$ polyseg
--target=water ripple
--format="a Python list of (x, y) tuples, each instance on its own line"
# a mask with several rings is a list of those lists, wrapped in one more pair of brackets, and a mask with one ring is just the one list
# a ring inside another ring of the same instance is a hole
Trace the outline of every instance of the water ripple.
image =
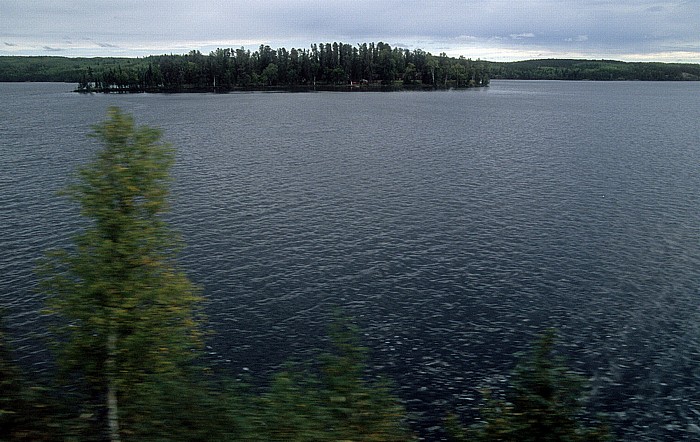
[[(1, 239), (2, 244), (0, 294), (21, 360), (41, 364), (47, 359), (36, 330), (41, 330), (41, 296), (36, 294), (32, 263), (47, 248), (65, 245), (80, 225), (73, 208), (54, 194), (69, 181), (69, 172), (92, 156), (96, 147), (84, 136), (111, 104), (119, 104), (143, 123), (160, 126), (178, 149), (170, 220), (187, 242), (181, 262), (208, 298), (207, 314), (216, 333), (210, 352), (215, 362), (237, 373), (245, 367), (260, 378), (291, 355), (307, 355), (326, 344), (323, 337), (333, 306), (341, 306), (362, 325), (376, 371), (393, 377), (425, 436), (446, 410), (470, 411), (478, 399), (477, 386), (498, 381), (514, 364), (513, 353), (522, 350), (540, 330), (553, 325), (561, 331), (562, 349), (578, 369), (590, 376), (593, 405), (610, 413), (624, 440), (675, 440), (686, 437), (700, 410), (699, 294), (700, 280), (700, 177), (697, 173), (700, 102), (689, 84), (494, 82), (489, 91), (383, 94), (278, 94), (89, 96), (68, 94), (64, 85), (0, 85), (4, 105), (0, 167)], [(42, 94), (26, 94), (30, 88), (45, 88)]]

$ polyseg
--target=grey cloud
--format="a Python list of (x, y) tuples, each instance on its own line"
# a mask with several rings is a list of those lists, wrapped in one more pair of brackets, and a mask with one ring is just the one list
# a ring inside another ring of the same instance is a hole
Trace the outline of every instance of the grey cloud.
[(513, 39), (517, 40), (527, 38), (534, 38), (536, 34), (532, 33), (522, 33), (520, 34), (510, 34), (510, 38)]
[(187, 0), (125, 0), (118, 2), (103, 0), (24, 0), (20, 2), (3, 2), (3, 27), (0, 38), (8, 39), (20, 34), (35, 42), (35, 47), (57, 48), (67, 39), (77, 42), (88, 40), (107, 43), (92, 43), (90, 47), (103, 49), (106, 54), (131, 48), (150, 48), (161, 51), (188, 46), (193, 49), (214, 45), (247, 45), (277, 42), (296, 47), (327, 41), (341, 41), (353, 44), (368, 41), (402, 42), (395, 46), (413, 48), (428, 44), (436, 48), (467, 47), (497, 43), (542, 52), (567, 51), (578, 42), (593, 50), (617, 51), (631, 53), (652, 52), (667, 48), (689, 48), (700, 54), (697, 29), (700, 17), (697, 1), (657, 0), (432, 0), (356, 0), (352, 2), (336, 0), (271, 0), (252, 2), (240, 0), (223, 1), (205, 0), (194, 2)]

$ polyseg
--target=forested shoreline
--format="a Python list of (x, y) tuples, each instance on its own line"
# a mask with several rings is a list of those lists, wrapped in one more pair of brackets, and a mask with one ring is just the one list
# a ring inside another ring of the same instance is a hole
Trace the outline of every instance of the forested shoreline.
[(190, 90), (227, 92), (238, 89), (282, 88), (349, 87), (355, 88), (411, 86), (446, 87), (464, 87), (487, 86), (489, 81), (485, 64), (467, 59), (452, 59), (443, 54), (437, 57), (421, 50), (407, 51), (381, 42), (353, 46), (341, 43), (314, 44), (308, 49), (274, 49), (262, 44), (257, 51), (238, 49), (218, 49), (207, 56), (198, 51), (191, 51), (185, 55), (167, 55), (147, 57), (141, 66), (111, 68), (99, 71), (89, 66), (81, 75), (78, 89), (86, 91), (158, 91), (177, 92)]
[(206, 55), (194, 50), (182, 55), (155, 55), (142, 58), (102, 58), (28, 57), (10, 56), (0, 57), (0, 82), (17, 82), (32, 81), (77, 83), (79, 92), (226, 92), (240, 90), (380, 90), (461, 88), (488, 86), (490, 79), (640, 81), (700, 81), (700, 64), (668, 63), (633, 63), (610, 60), (573, 60), (559, 59), (498, 62), (449, 57), (443, 53), (436, 56), (420, 49), (410, 50), (396, 47), (380, 42), (352, 45), (340, 43), (313, 44), (307, 49), (274, 49), (264, 44), (254, 51), (243, 48), (220, 48)]
[(418, 49), (412, 51), (396, 48), (381, 42), (353, 46), (341, 43), (314, 44), (308, 49), (274, 49), (263, 44), (255, 51), (238, 48), (217, 49), (206, 55), (194, 50), (184, 55), (167, 55), (151, 56), (140, 59), (76, 59), (71, 63), (55, 58), (12, 59), (0, 60), (0, 81), (66, 81), (73, 80), (78, 82), (78, 90), (89, 92), (172, 92), (204, 91), (221, 92), (267, 89), (302, 90), (324, 89), (333, 90), (357, 89), (386, 90), (407, 88), (428, 89), (456, 87), (461, 88), (488, 86), (488, 66), (485, 62), (462, 58), (447, 57), (444, 53), (436, 56)]
[(489, 73), (492, 79), (550, 80), (580, 80), (603, 81), (696, 81), (700, 80), (700, 64), (645, 62), (626, 62), (611, 60), (546, 59), (548, 60), (532, 60), (503, 63), (489, 63)]

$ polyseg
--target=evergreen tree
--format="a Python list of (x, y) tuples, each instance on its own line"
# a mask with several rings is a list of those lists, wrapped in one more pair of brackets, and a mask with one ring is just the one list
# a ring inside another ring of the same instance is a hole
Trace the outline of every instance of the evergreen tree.
[(261, 442), (321, 442), (329, 440), (329, 427), (331, 419), (322, 397), (319, 380), (308, 368), (298, 364), (289, 363), (280, 371), (273, 376), (269, 391), (263, 394), (258, 401), (258, 411), (255, 415), (254, 420), (258, 429), (249, 439)]
[(258, 441), (330, 441), (403, 442), (415, 440), (405, 425), (405, 410), (385, 383), (367, 380), (366, 365), (367, 350), (359, 344), (357, 328), (339, 319), (331, 328), (332, 351), (322, 356), (318, 371), (301, 364), (287, 364), (282, 371), (275, 375), (269, 391), (260, 398), (260, 410), (257, 414), (258, 428)]
[(55, 404), (50, 404), (44, 389), (36, 387), (31, 388), (13, 359), (11, 350), (6, 340), (5, 330), (0, 317), (0, 441), (40, 441), (59, 440), (56, 429), (57, 429), (55, 411)]
[(167, 384), (186, 377), (199, 345), (199, 336), (196, 309), (200, 299), (197, 289), (174, 263), (179, 241), (161, 218), (167, 207), (169, 169), (173, 161), (173, 149), (161, 141), (160, 131), (147, 127), (136, 127), (133, 118), (112, 107), (106, 121), (95, 127), (93, 136), (105, 144), (96, 159), (78, 171), (78, 182), (67, 190), (67, 194), (80, 204), (82, 215), (90, 221), (82, 232), (75, 237), (72, 249), (50, 252), (40, 267), (42, 277), (41, 287), (48, 297), (49, 311), (56, 316), (58, 364), (74, 390), (80, 389), (93, 405), (80, 410), (82, 416), (91, 416), (103, 437), (116, 441), (139, 432), (133, 425), (144, 420), (143, 394), (155, 385)]
[(564, 359), (555, 355), (554, 350), (555, 334), (552, 329), (542, 335), (532, 350), (517, 366), (511, 379), (510, 388), (506, 393), (505, 400), (493, 398), (489, 392), (485, 392), (485, 404), (480, 410), (482, 422), (473, 426), (467, 431), (461, 428), (454, 417), (448, 418), (448, 428), (456, 441), (554, 442), (565, 442), (606, 441), (611, 439), (606, 427), (600, 426), (590, 427), (584, 424), (584, 410), (582, 400), (584, 384), (582, 377), (568, 369)]
[(358, 328), (346, 321), (338, 319), (332, 324), (330, 334), (333, 350), (322, 358), (321, 376), (322, 392), (326, 408), (330, 415), (331, 440), (375, 441), (412, 441), (412, 436), (405, 426), (405, 409), (391, 393), (388, 385), (382, 381), (370, 381), (366, 379), (367, 349), (360, 345)]

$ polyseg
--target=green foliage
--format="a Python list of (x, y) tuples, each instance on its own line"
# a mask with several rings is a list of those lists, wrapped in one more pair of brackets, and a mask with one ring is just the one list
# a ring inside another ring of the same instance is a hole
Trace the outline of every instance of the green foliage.
[(360, 346), (358, 329), (347, 321), (337, 320), (331, 327), (330, 337), (335, 350), (322, 358), (322, 372), (321, 376), (326, 407), (332, 418), (333, 440), (378, 441), (405, 441), (411, 439), (405, 428), (403, 422), (405, 411), (398, 401), (392, 396), (388, 385), (380, 381), (371, 382), (365, 379), (366, 374), (367, 348)]
[(498, 63), (494, 62), (490, 63), (490, 71), (492, 78), (503, 79), (555, 80), (594, 80), (615, 81), (619, 80), (666, 81), (700, 80), (700, 64), (668, 63), (631, 63), (609, 60), (579, 60), (552, 59), (548, 60), (531, 60), (514, 62)]
[(512, 376), (510, 388), (506, 393), (505, 400), (494, 398), (489, 391), (484, 391), (485, 404), (481, 409), (481, 423), (475, 424), (466, 432), (452, 416), (448, 421), (453, 438), (458, 441), (472, 440), (479, 441), (565, 442), (602, 441), (611, 440), (605, 427), (589, 427), (583, 424), (584, 414), (582, 399), (584, 384), (583, 379), (567, 367), (565, 361), (554, 353), (554, 331), (550, 330), (542, 335), (532, 350), (517, 366)]
[[(326, 355), (314, 370), (291, 366), (274, 376), (269, 392), (258, 398), (240, 394), (239, 389), (214, 384), (196, 364), (200, 340), (197, 316), (198, 292), (175, 263), (179, 242), (160, 216), (167, 210), (168, 171), (173, 161), (172, 147), (161, 142), (159, 130), (135, 126), (133, 118), (112, 107), (105, 122), (95, 127), (94, 135), (104, 146), (94, 161), (78, 170), (77, 182), (65, 192), (77, 202), (88, 223), (74, 239), (73, 248), (51, 252), (40, 266), (41, 285), (55, 324), (55, 345), (64, 386), (59, 394), (73, 404), (62, 409), (62, 422), (53, 433), (63, 440), (151, 440), (155, 441), (304, 440), (406, 441), (411, 438), (403, 424), (403, 409), (384, 384), (365, 380), (366, 350), (358, 344), (357, 331), (346, 323), (336, 324), (331, 331), (334, 351)], [(6, 363), (5, 352), (0, 352), (0, 370), (9, 383), (3, 383), (3, 418), (17, 416), (27, 406), (10, 401), (21, 397), (14, 369)]]
[(324, 408), (321, 393), (321, 386), (318, 380), (310, 371), (296, 364), (288, 364), (284, 369), (273, 376), (269, 390), (260, 397), (258, 403), (258, 411), (253, 418), (255, 423), (257, 440), (262, 441), (322, 441), (327, 440), (327, 427), (330, 417)]
[(153, 376), (140, 386), (137, 396), (129, 406), (133, 409), (133, 418), (126, 421), (122, 427), (123, 438), (131, 440), (200, 442), (246, 440), (245, 433), (251, 431), (246, 428), (244, 403), (240, 392), (209, 381), (184, 377), (169, 378), (161, 376)]
[(259, 427), (261, 440), (278, 441), (326, 441), (330, 440), (365, 441), (408, 441), (414, 439), (404, 424), (405, 411), (396, 398), (392, 396), (387, 385), (381, 382), (366, 381), (366, 349), (359, 345), (356, 329), (345, 322), (338, 322), (332, 326), (331, 337), (334, 350), (321, 358), (320, 371), (297, 364), (289, 364), (280, 372), (275, 375), (269, 390), (260, 400)]
[(0, 57), (0, 81), (48, 81), (77, 83), (80, 91), (191, 91), (207, 90), (226, 91), (249, 88), (319, 86), (344, 85), (350, 81), (360, 84), (381, 83), (385, 85), (401, 84), (405, 87), (468, 87), (489, 85), (489, 78), (505, 79), (556, 80), (607, 80), (700, 81), (700, 65), (685, 63), (631, 63), (609, 60), (578, 60), (556, 59), (509, 62), (492, 62), (432, 55), (421, 50), (404, 50), (379, 42), (355, 46), (340, 43), (313, 45), (308, 49), (272, 49), (268, 46), (261, 46), (259, 50), (252, 52), (243, 48), (220, 48), (205, 56), (196, 50), (184, 55), (161, 55), (135, 59), (123, 58), (14, 57), (6, 56)]
[(141, 59), (112, 57), (106, 58), (72, 58), (56, 56), (0, 56), (0, 82), (67, 82), (78, 83), (90, 77), (94, 82), (94, 73), (114, 71), (119, 66), (129, 70), (145, 69), (148, 65)]
[(433, 88), (485, 86), (489, 84), (488, 63), (461, 58), (449, 58), (443, 54), (439, 57), (439, 64), (431, 64), (430, 59), (435, 57), (419, 49), (412, 51), (392, 47), (388, 44), (381, 42), (353, 46), (342, 43), (312, 45), (309, 49), (272, 49), (264, 44), (256, 51), (229, 48), (213, 51), (207, 56), (195, 50), (183, 55), (161, 55), (137, 59), (113, 58), (12, 57), (0, 57), (0, 81), (71, 81), (77, 83), (79, 90), (108, 92), (143, 91), (228, 91), (237, 89), (281, 87), (294, 88), (326, 87), (335, 90), (352, 82), (363, 87), (393, 87)]
[[(161, 142), (159, 130), (135, 126), (132, 118), (113, 107), (109, 112), (107, 121), (95, 127), (94, 136), (105, 145), (93, 162), (78, 171), (79, 182), (67, 190), (67, 194), (80, 204), (82, 215), (90, 220), (84, 231), (75, 237), (73, 249), (52, 252), (40, 267), (41, 287), (48, 297), (49, 312), (56, 315), (58, 362), (67, 380), (84, 389), (86, 397), (96, 398), (91, 402), (96, 409), (86, 408), (85, 412), (103, 416), (105, 407), (116, 413), (110, 417), (128, 423), (144, 414), (135, 405), (143, 390), (151, 387), (154, 379), (171, 382), (182, 377), (196, 355), (200, 343), (195, 309), (200, 299), (197, 290), (177, 266), (174, 259), (179, 241), (160, 218), (167, 208), (166, 200), (169, 178), (168, 170), (173, 161), (173, 152), (170, 146)], [(99, 405), (107, 395), (107, 405)]]
[(549, 440), (564, 440), (570, 435), (574, 435), (578, 426), (576, 419), (580, 409), (581, 393), (583, 386), (583, 379), (578, 375), (570, 371), (562, 359), (553, 355), (554, 331), (547, 331), (540, 339), (529, 357), (516, 367), (511, 383), (512, 390), (511, 397), (513, 414), (515, 418), (516, 427), (522, 427), (528, 434), (543, 435), (537, 437)]
[[(201, 299), (197, 290), (175, 263), (180, 241), (161, 218), (167, 209), (169, 169), (173, 161), (173, 148), (160, 141), (160, 131), (135, 125), (133, 118), (112, 107), (105, 122), (95, 127), (94, 136), (105, 145), (94, 161), (79, 170), (76, 183), (65, 192), (77, 202), (87, 222), (70, 249), (51, 252), (40, 266), (41, 284), (55, 324), (55, 343), (63, 388), (53, 392), (28, 386), (12, 359), (0, 326), (0, 440), (69, 440), (73, 441), (134, 440), (165, 441), (409, 441), (415, 439), (405, 425), (406, 413), (386, 382), (367, 377), (368, 350), (360, 344), (358, 329), (346, 320), (337, 320), (330, 329), (332, 349), (312, 365), (288, 364), (273, 377), (268, 391), (257, 397), (244, 392), (233, 383), (216, 382), (196, 363), (201, 342), (198, 308)], [(467, 429), (455, 415), (447, 420), (448, 431), (456, 440), (549, 441), (603, 441), (611, 439), (604, 427), (587, 427), (582, 400), (583, 382), (554, 351), (554, 331), (548, 331), (517, 366), (511, 378), (511, 387), (502, 400), (486, 391), (481, 422)], [(449, 62), (443, 55), (430, 58), (431, 75), (467, 75), (460, 68), (449, 73)], [(268, 72), (290, 72), (267, 61)], [(340, 49), (325, 47), (324, 55)], [(388, 44), (380, 49), (388, 54)]]
[(0, 319), (0, 441), (40, 441), (59, 440), (56, 434), (57, 424), (56, 406), (46, 393), (45, 389), (34, 386), (30, 388), (12, 357), (12, 353), (6, 341), (5, 330)]

